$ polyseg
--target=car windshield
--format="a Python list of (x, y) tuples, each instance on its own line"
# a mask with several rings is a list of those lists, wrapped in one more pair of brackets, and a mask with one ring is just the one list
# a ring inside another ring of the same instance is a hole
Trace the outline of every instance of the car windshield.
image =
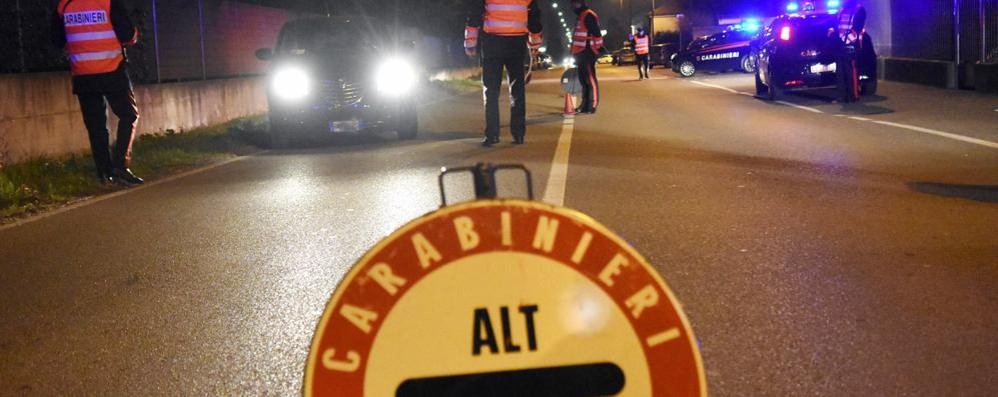
[(314, 25), (302, 23), (290, 24), (282, 31), (277, 48), (278, 53), (302, 54), (316, 52), (331, 48), (344, 48), (355, 44), (355, 37), (348, 32), (345, 25), (333, 24), (322, 24)]

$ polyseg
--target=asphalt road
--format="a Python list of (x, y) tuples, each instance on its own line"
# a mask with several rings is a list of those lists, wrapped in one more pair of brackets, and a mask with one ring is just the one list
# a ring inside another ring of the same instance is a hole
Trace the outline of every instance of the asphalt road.
[[(260, 154), (0, 230), (0, 395), (298, 395), (310, 340), (327, 299), (349, 266), (377, 241), (404, 223), (439, 206), (436, 177), (441, 166), (460, 166), (482, 161), (524, 164), (533, 171), (537, 195), (587, 213), (621, 235), (652, 262), (682, 302), (702, 347), (710, 395), (727, 396), (848, 395), (995, 396), (998, 385), (998, 147), (998, 97), (883, 82), (879, 95), (849, 107), (835, 104), (826, 90), (788, 95), (781, 104), (755, 100), (749, 74), (705, 75), (686, 80), (656, 68), (651, 81), (636, 81), (632, 68), (600, 68), (602, 97), (598, 113), (564, 122), (556, 73), (539, 74), (529, 90), (527, 145), (513, 146), (506, 130), (500, 146), (480, 148), (482, 122), (480, 94), (426, 93), (418, 140), (396, 143), (390, 134), (332, 147)], [(517, 174), (500, 178), (506, 195), (525, 194)], [(469, 198), (468, 180), (456, 178), (447, 190), (453, 199)], [(557, 152), (559, 137), (572, 131)]]

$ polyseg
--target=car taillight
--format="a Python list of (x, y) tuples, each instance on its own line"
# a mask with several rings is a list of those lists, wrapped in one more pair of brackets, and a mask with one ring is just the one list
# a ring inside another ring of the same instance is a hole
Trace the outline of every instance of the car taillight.
[(780, 39), (785, 41), (789, 41), (791, 37), (791, 28), (788, 26), (783, 26), (780, 32)]

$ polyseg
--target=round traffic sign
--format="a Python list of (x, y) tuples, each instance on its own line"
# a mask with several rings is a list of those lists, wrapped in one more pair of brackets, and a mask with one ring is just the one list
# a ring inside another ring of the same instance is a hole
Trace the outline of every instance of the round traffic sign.
[(706, 385), (701, 358), (688, 323), (671, 291), (650, 265), (633, 248), (597, 222), (579, 212), (521, 200), (485, 200), (448, 207), (412, 221), (377, 244), (346, 275), (328, 303), (313, 340), (306, 368), (303, 393), (308, 396), (551, 395), (706, 396)]

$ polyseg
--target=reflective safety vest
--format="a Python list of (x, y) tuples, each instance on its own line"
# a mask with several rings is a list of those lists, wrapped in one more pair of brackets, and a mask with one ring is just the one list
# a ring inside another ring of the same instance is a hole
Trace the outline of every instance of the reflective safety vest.
[(649, 53), (649, 36), (635, 36), (635, 53), (639, 55), (644, 55)]
[(121, 44), (117, 38), (110, 19), (110, 0), (60, 0), (58, 13), (64, 24), (66, 36), (66, 49), (69, 57), (72, 75), (87, 75), (114, 72), (124, 59)]
[(483, 28), (486, 33), (502, 36), (514, 36), (523, 35), (528, 33), (528, 6), (532, 0), (486, 0), (485, 5), (485, 13), (483, 17)]
[(862, 46), (862, 35), (865, 31), (864, 27), (865, 21), (865, 11), (860, 5), (851, 10), (844, 10), (839, 13), (839, 17), (837, 29), (840, 38), (846, 45), (853, 45), (858, 43)]
[(596, 19), (598, 25), (598, 16), (592, 9), (587, 9), (579, 15), (577, 24), (573, 35), (572, 50), (571, 48), (572, 54), (578, 54), (584, 52), (588, 43), (591, 50), (595, 55), (603, 45), (603, 37), (593, 37), (588, 30), (585, 24), (585, 18), (590, 14)]

